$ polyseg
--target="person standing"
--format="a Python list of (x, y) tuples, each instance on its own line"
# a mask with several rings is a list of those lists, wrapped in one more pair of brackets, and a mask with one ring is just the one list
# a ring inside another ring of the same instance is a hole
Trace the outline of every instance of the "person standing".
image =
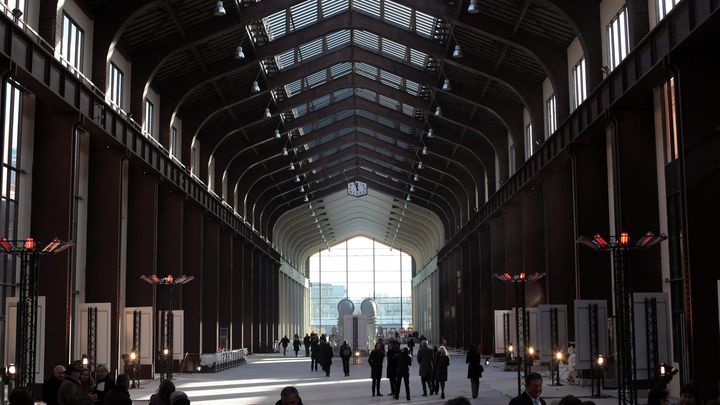
[(484, 369), (481, 363), (481, 357), (477, 350), (475, 345), (471, 345), (466, 357), (466, 364), (468, 365), (467, 378), (470, 379), (471, 385), (472, 398), (474, 399), (478, 397), (479, 384), (479, 380), (482, 376)]
[(298, 357), (298, 353), (300, 349), (300, 340), (298, 335), (296, 334), (295, 333), (293, 340), (293, 347), (295, 354), (296, 357)]
[(130, 380), (128, 374), (121, 374), (117, 376), (116, 384), (113, 384), (113, 388), (106, 390), (104, 394), (105, 400), (101, 403), (105, 405), (131, 405), (132, 401), (129, 394)]
[(329, 377), (332, 363), (333, 349), (327, 341), (325, 335), (322, 335), (319, 342), (318, 347), (318, 360), (322, 368), (325, 372), (327, 377)]
[[(431, 395), (433, 394), (437, 395), (439, 390), (439, 385), (437, 381), (435, 379), (433, 374), (432, 384)], [(433, 345), (432, 351), (433, 355), (433, 369), (435, 365), (435, 360), (437, 359), (438, 347), (437, 345)]]
[(404, 381), (406, 395), (406, 399), (410, 401), (409, 374), (409, 370), (411, 366), (412, 360), (409, 349), (405, 346), (400, 353), (396, 354), (394, 358), (396, 363), (396, 374), (395, 399), (399, 399), (399, 393), (401, 382)]
[(311, 351), (311, 371), (317, 371), (318, 367), (319, 353), (319, 340), (317, 339), (317, 335), (313, 333), (311, 336), (311, 345), (310, 343)]
[(414, 352), (415, 342), (415, 341), (413, 337), (409, 337), (407, 342), (407, 346), (409, 349), (409, 354), (412, 356)]
[(417, 355), (417, 362), (419, 366), (419, 375), (421, 378), (423, 392), (423, 396), (427, 396), (427, 388), (429, 387), (432, 394), (433, 389), (433, 379), (434, 375), (433, 366), (433, 357), (432, 350), (427, 347), (427, 341), (423, 340), (420, 344), (420, 348)]
[(281, 339), (281, 341), (280, 342), (283, 349), (283, 355), (285, 356), (288, 345), (290, 341), (286, 335)]
[(343, 366), (344, 376), (349, 376), (349, 360), (352, 355), (352, 348), (348, 345), (346, 341), (344, 341), (339, 350), (339, 351)]
[(371, 351), (369, 355), (368, 362), (371, 368), (372, 390), (372, 396), (383, 396), (380, 392), (380, 384), (382, 377), (382, 368), (384, 357), (384, 353), (382, 349), (382, 345), (379, 341), (375, 346), (375, 349)]
[(159, 385), (157, 392), (150, 397), (149, 405), (171, 405), (170, 398), (171, 394), (176, 390), (175, 386), (173, 382), (169, 380), (162, 380)]
[(64, 379), (65, 375), (65, 367), (61, 365), (56, 365), (53, 370), (53, 374), (50, 379), (45, 382), (42, 387), (42, 398), (45, 403), (49, 405), (58, 405), (58, 392), (61, 384)]
[(445, 398), (444, 390), (447, 379), (449, 363), (449, 356), (445, 347), (444, 346), (440, 346), (435, 362), (434, 377), (436, 381), (439, 385), (441, 392), (441, 399)]
[(115, 383), (110, 376), (106, 364), (98, 364), (95, 369), (96, 377), (96, 384), (93, 393), (97, 395), (97, 399), (96, 403), (103, 404), (105, 396), (109, 391), (115, 387)]
[(390, 340), (388, 344), (387, 359), (387, 367), (386, 374), (390, 384), (391, 390), (391, 394), (394, 398), (396, 395), (396, 364), (395, 355), (399, 354), (400, 352), (397, 341)]
[(306, 332), (306, 336), (303, 339), (303, 343), (305, 350), (305, 356), (308, 357), (310, 356), (310, 341), (311, 341), (310, 337)]
[(97, 397), (93, 394), (89, 394), (83, 391), (79, 380), (83, 369), (74, 364), (71, 364), (66, 367), (65, 376), (61, 385), (60, 386), (57, 396), (59, 405), (92, 405)]
[(507, 405), (546, 405), (546, 402), (540, 397), (542, 393), (542, 376), (535, 372), (531, 372), (525, 375), (525, 391), (521, 394), (510, 401)]

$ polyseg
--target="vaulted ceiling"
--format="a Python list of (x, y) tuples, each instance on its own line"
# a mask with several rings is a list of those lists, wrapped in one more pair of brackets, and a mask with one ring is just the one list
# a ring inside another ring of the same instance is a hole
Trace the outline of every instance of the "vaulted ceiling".
[[(171, 0), (139, 1), (86, 0), (80, 3), (96, 21), (105, 24), (107, 38), (95, 38), (95, 50), (110, 42), (132, 62), (131, 113), (142, 117), (142, 98), (148, 85), (160, 95), (160, 143), (169, 145), (169, 122), (174, 116), (182, 121), (181, 161), (204, 181), (294, 265), (301, 267), (309, 253), (359, 233), (412, 253), (419, 267), (428, 262), (443, 244), (511, 174), (508, 155), (513, 152), (519, 165), (523, 160), (523, 109), (528, 109), (537, 139), (543, 140), (542, 81), (549, 78), (558, 101), (559, 120), (566, 115), (568, 99), (566, 48), (577, 34), (582, 6), (598, 0), (479, 0), (476, 13), (468, 13), (469, 1), (413, 0), (224, 0)], [(370, 195), (356, 199), (345, 194), (347, 182), (357, 180), (368, 183)], [(452, 56), (459, 44), (463, 57)], [(192, 161), (192, 147), (200, 152)], [(220, 2), (226, 14), (216, 12)]]

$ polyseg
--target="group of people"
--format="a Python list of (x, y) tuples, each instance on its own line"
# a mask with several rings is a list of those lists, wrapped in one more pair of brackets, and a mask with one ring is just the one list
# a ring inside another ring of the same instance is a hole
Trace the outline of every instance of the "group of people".
[[(293, 349), (295, 353), (295, 357), (298, 357), (298, 353), (299, 353), (301, 343), (300, 342), (299, 335), (295, 334), (292, 341), (293, 345)], [(283, 355), (285, 356), (287, 352), (288, 344), (289, 346), (290, 341), (286, 335), (280, 340), (280, 344), (283, 350)], [(306, 347), (306, 352), (307, 350), (307, 345)]]
[(42, 386), (42, 400), (49, 405), (92, 405), (96, 404), (111, 405), (127, 405), (132, 404), (128, 390), (130, 383), (129, 377), (125, 374), (121, 374), (114, 380), (109, 374), (108, 368), (103, 364), (98, 364), (95, 369), (95, 380), (90, 370), (77, 363), (72, 363), (67, 366), (58, 365), (54, 367), (52, 376)]

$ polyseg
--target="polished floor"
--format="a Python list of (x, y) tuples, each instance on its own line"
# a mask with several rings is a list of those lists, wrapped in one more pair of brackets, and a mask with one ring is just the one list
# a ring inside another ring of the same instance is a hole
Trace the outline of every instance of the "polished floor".
[[(310, 360), (304, 357), (294, 358), (294, 352), (292, 357), (275, 354), (248, 356), (248, 364), (215, 374), (182, 374), (173, 376), (176, 388), (187, 393), (193, 404), (214, 405), (273, 404), (278, 400), (281, 389), (288, 385), (296, 386), (300, 392), (304, 404), (388, 404), (409, 402), (402, 396), (398, 402), (388, 395), (390, 391), (386, 378), (382, 383), (383, 397), (371, 397), (370, 371), (365, 358), (361, 365), (351, 365), (350, 377), (343, 377), (341, 360), (334, 359), (330, 377), (326, 377), (322, 371), (310, 372)], [(480, 394), (473, 404), (505, 405), (516, 390), (516, 373), (502, 371), (501, 363), (491, 363), (481, 379)], [(452, 355), (446, 391), (446, 400), (461, 395), (470, 398), (470, 385), (466, 375), (465, 357), (460, 355)], [(545, 386), (543, 396), (549, 404), (567, 394), (571, 394), (589, 399), (590, 388), (565, 385), (561, 387)], [(446, 401), (436, 396), (423, 397), (416, 363), (411, 369), (410, 387), (412, 404), (442, 404)], [(141, 389), (131, 389), (134, 404), (147, 404), (150, 396), (157, 387), (159, 381), (143, 381)], [(594, 399), (597, 405), (617, 404), (616, 398)]]

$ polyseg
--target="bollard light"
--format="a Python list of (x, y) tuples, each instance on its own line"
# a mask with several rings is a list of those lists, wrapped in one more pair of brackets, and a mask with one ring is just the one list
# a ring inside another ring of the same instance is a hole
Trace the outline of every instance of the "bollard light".
[(89, 362), (89, 360), (86, 354), (83, 354), (82, 357), (82, 364), (84, 367), (88, 366)]

